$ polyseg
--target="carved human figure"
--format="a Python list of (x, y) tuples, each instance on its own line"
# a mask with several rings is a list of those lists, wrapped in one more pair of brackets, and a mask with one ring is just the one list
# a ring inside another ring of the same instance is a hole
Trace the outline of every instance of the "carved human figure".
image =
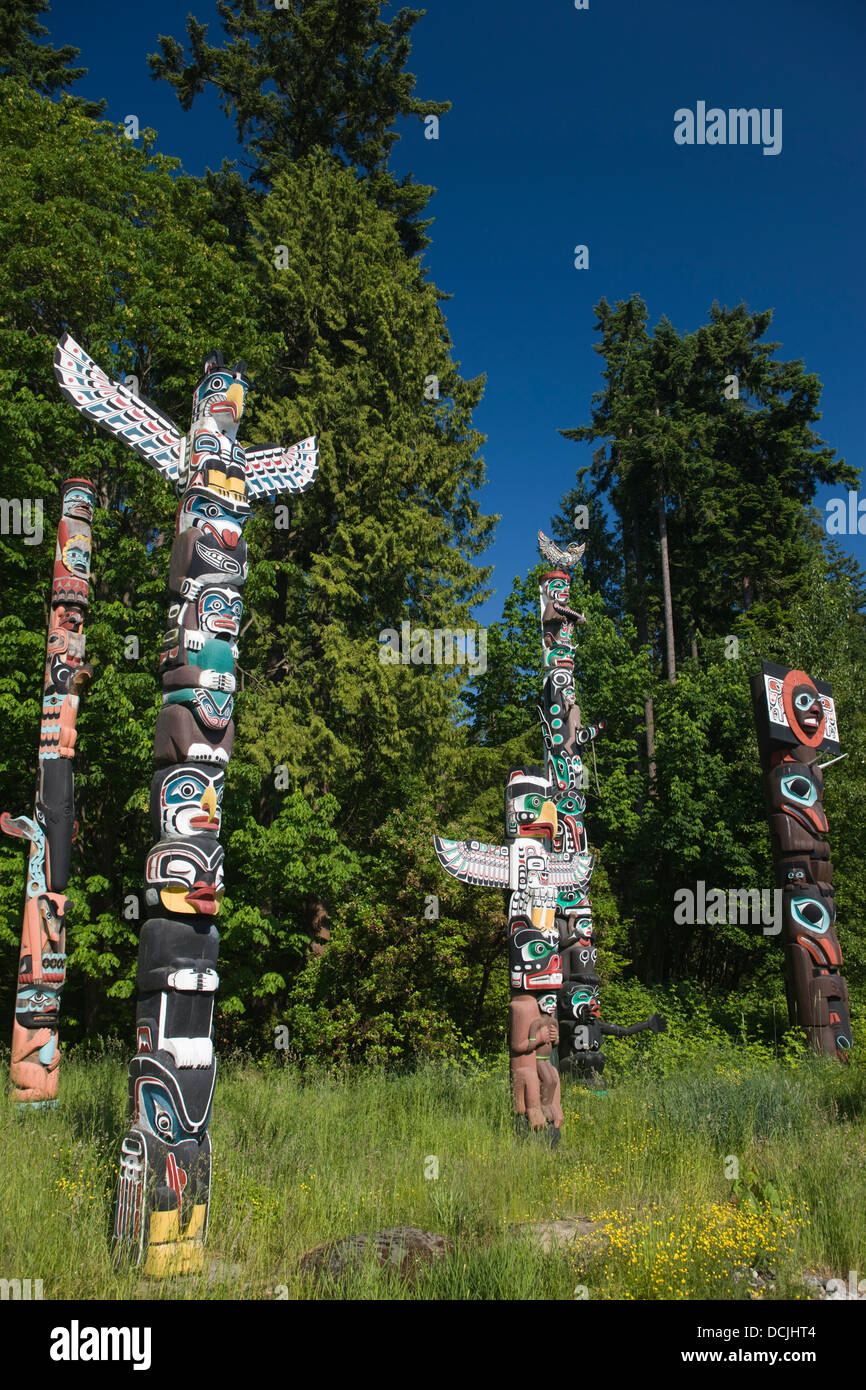
[(56, 1103), (60, 1057), (58, 1033), (60, 1004), (66, 969), (65, 933), (68, 902), (64, 894), (71, 872), (71, 848), (76, 829), (73, 768), (80, 697), (93, 671), (85, 662), (84, 621), (88, 605), (94, 495), (90, 481), (75, 478), (63, 483), (51, 589), (38, 752), (38, 779), (33, 817), (0, 815), (0, 829), (25, 840), (29, 847), (11, 1066), (14, 1099), (21, 1106), (49, 1106)]
[(544, 674), (539, 716), (546, 755), (546, 765), (510, 769), (505, 800), (505, 844), (434, 837), (434, 845), (441, 868), (463, 882), (507, 890), (510, 1003), (510, 1045), (512, 1100), (518, 1126), (544, 1133), (556, 1144), (562, 1123), (559, 1070), (564, 1047), (570, 1069), (576, 1058), (598, 1052), (599, 1044), (576, 1028), (622, 1033), (655, 1027), (654, 1018), (624, 1030), (601, 1024), (589, 885), (593, 867), (584, 821), (582, 752), (604, 731), (604, 719), (584, 726), (574, 690), (574, 640), (586, 617), (570, 606), (571, 570), (581, 557), (584, 547), (575, 543), (563, 550), (539, 532), (539, 551), (555, 568), (540, 578), (540, 609)]
[(128, 443), (173, 486), (178, 498), (176, 533), (170, 557), (168, 621), (158, 662), (164, 699), (156, 723), (150, 813), (155, 839), (145, 865), (145, 899), (150, 915), (142, 927), (139, 952), (136, 1052), (129, 1069), (130, 1128), (122, 1147), (114, 1232), (118, 1257), (143, 1263), (146, 1274), (188, 1273), (201, 1268), (209, 1215), (211, 1146), (208, 1130), (216, 1073), (212, 1033), (219, 943), (215, 923), (223, 894), (222, 795), (234, 738), (235, 665), (249, 559), (243, 533), (255, 497), (306, 490), (315, 479), (317, 451), (312, 437), (288, 449), (273, 445), (243, 448), (236, 437), (249, 387), (243, 362), (227, 368), (219, 352), (208, 353), (193, 396), (191, 428), (185, 437), (153, 404), (110, 379), (67, 334), (58, 346), (54, 364), (63, 393), (87, 418)]

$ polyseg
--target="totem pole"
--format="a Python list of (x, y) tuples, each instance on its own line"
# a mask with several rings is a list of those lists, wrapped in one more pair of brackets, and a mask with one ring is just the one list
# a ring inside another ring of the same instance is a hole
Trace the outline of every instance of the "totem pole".
[(219, 937), (214, 923), (223, 893), (223, 850), (219, 840), (224, 779), (234, 740), (233, 701), (244, 584), (249, 570), (242, 530), (251, 512), (248, 498), (307, 491), (317, 472), (317, 448), (311, 437), (287, 449), (277, 445), (242, 448), (235, 440), (248, 389), (244, 362), (227, 369), (219, 352), (208, 353), (193, 397), (191, 429), (186, 437), (152, 404), (108, 377), (67, 334), (58, 346), (54, 364), (62, 392), (86, 417), (131, 446), (173, 486), (179, 499), (169, 578), (169, 624), (161, 646), (162, 707), (156, 722), (150, 816), (155, 841), (145, 860), (145, 902), (151, 914), (141, 930), (138, 966), (137, 1049), (129, 1068), (131, 1128), (123, 1141), (114, 1233), (118, 1258), (144, 1264), (146, 1275), (185, 1274), (202, 1268), (210, 1197), (211, 1145), (208, 1129), (216, 1074), (212, 1029)]
[(824, 779), (817, 757), (820, 752), (839, 753), (838, 725), (831, 686), (811, 679), (805, 672), (763, 661), (761, 672), (750, 679), (777, 882), (782, 891), (782, 925), (786, 972), (786, 990), (790, 1022), (803, 1028), (816, 1051), (845, 1061), (852, 1046), (847, 980), (841, 975), (842, 956), (835, 928), (835, 899), (830, 848), (823, 836), (829, 831), (822, 803)]
[(605, 1062), (599, 1045), (602, 1033), (621, 1035), (649, 1028), (659, 1032), (666, 1024), (657, 1016), (625, 1029), (601, 1022), (589, 886), (593, 865), (582, 815), (585, 809), (582, 751), (605, 729), (604, 719), (584, 727), (574, 688), (574, 635), (586, 617), (569, 607), (571, 571), (585, 548), (573, 542), (565, 551), (538, 532), (541, 557), (557, 567), (542, 575), (540, 586), (542, 643), (545, 671), (541, 705), (538, 710), (546, 752), (546, 765), (511, 769), (505, 795), (505, 845), (433, 838), (441, 868), (463, 882), (507, 889), (510, 984), (510, 1047), (513, 1108), (519, 1128), (546, 1131), (552, 1144), (558, 1142), (561, 1126), (560, 1071), (574, 1071), (587, 1078), (600, 1074)]
[(71, 846), (75, 831), (73, 765), (79, 697), (93, 670), (84, 664), (84, 617), (88, 603), (94, 494), (90, 481), (74, 478), (64, 482), (51, 592), (38, 759), (39, 770), (34, 817), (0, 815), (0, 827), (5, 833), (30, 840), (11, 1062), (12, 1097), (23, 1108), (56, 1106), (60, 1057), (58, 1037), (60, 999), (66, 973), (66, 918), (70, 903), (64, 894), (70, 871)]

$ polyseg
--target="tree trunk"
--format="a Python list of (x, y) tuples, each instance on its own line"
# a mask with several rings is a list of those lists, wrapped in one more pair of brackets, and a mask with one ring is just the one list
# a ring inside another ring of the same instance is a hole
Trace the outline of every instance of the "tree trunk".
[(313, 898), (308, 905), (309, 921), (309, 928), (311, 940), (311, 951), (314, 956), (321, 956), (325, 952), (331, 936), (328, 913), (325, 904), (319, 898)]
[(669, 551), (666, 514), (663, 485), (659, 479), (658, 488), (658, 518), (661, 554), (662, 580), (666, 643), (667, 669), (668, 681), (674, 685), (676, 681), (676, 664), (669, 559)]
[[(633, 548), (637, 598), (638, 638), (642, 646), (648, 646), (648, 627), (643, 569), (641, 560), (640, 531), (637, 515), (633, 519)], [(655, 753), (655, 729), (653, 696), (648, 696), (644, 703), (649, 780), (651, 794), (655, 793), (656, 774)]]

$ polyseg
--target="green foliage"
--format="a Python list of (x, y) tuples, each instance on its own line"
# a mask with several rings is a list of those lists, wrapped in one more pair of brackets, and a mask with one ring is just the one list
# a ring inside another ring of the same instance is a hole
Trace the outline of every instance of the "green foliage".
[(379, 1064), (452, 1056), (472, 1057), (501, 1045), (507, 1016), (508, 989), (501, 894), (483, 893), (452, 880), (443, 886), (432, 848), (435, 821), (429, 804), (418, 801), (393, 814), (376, 835), (350, 898), (335, 905), (331, 920), (332, 939), (325, 953), (310, 960), (289, 993), (287, 1007), (280, 1016), (289, 1029), (289, 1055), (296, 1059), (315, 1058), (340, 1064), (366, 1059)]
[[(201, 357), (213, 345), (248, 361), (257, 386), (244, 439), (292, 441), (314, 431), (321, 441), (321, 473), (314, 490), (284, 516), (263, 504), (246, 530), (251, 556), (236, 704), (237, 738), (228, 774), (223, 835), (231, 868), (223, 911), (219, 1035), (223, 1046), (261, 1036), (281, 1006), (317, 977), (305, 959), (313, 922), (331, 909), (337, 925), (332, 977), (309, 996), (308, 1010), (355, 987), (376, 912), (403, 941), (397, 888), (406, 879), (399, 855), (374, 848), (376, 833), (431, 780), (447, 788), (460, 758), (461, 669), (383, 664), (378, 633), (404, 620), (430, 627), (466, 627), (488, 573), (472, 561), (487, 545), (494, 521), (481, 515), (474, 495), (484, 476), (471, 416), (482, 382), (464, 382), (453, 360), (436, 289), (402, 249), (395, 219), (337, 159), (317, 152), (277, 175), (246, 243), (233, 247), (209, 185), (180, 175), (176, 161), (154, 154), (149, 131), (136, 148), (116, 127), (88, 120), (68, 97), (52, 104), (9, 79), (0, 87), (3, 213), (0, 231), (6, 273), (0, 293), (0, 435), (3, 496), (44, 499), (44, 538), (38, 549), (14, 534), (0, 537), (7, 595), (0, 626), (0, 805), (19, 813), (32, 807), (49, 584), (61, 478), (91, 477), (98, 496), (86, 651), (96, 675), (81, 708), (75, 769), (80, 831), (73, 863), (70, 959), (63, 1014), (63, 1037), (129, 1027), (140, 904), (154, 723), (160, 702), (155, 660), (166, 619), (166, 580), (175, 501), (160, 478), (127, 449), (85, 425), (58, 392), (51, 365), (55, 342), (66, 327), (113, 376), (134, 370), (142, 390), (186, 429), (189, 389)], [(469, 933), (455, 920), (451, 948), (441, 953), (436, 923), (425, 923), (420, 957), (393, 944), (359, 1009), (376, 1024), (355, 1036), (343, 1017), (323, 1028), (312, 1053), (325, 1056), (336, 1031), (340, 1055), (400, 1056), (411, 1047), (412, 1018), (445, 1049), (485, 1023), (486, 955), (449, 974)], [(19, 931), (23, 856), (19, 841), (0, 845), (4, 998), (9, 1005)], [(439, 401), (425, 401), (425, 379), (435, 373), (441, 382)], [(289, 269), (275, 268), (274, 244), (287, 245)], [(426, 873), (435, 892), (428, 838)]]
[[(0, 18), (0, 79), (10, 77), (29, 84), (35, 90), (45, 95), (53, 95), (73, 85), (87, 74), (87, 68), (72, 68), (68, 66), (79, 54), (80, 50), (70, 45), (57, 49), (36, 40), (45, 38), (50, 32), (37, 18), (49, 10), (48, 0), (4, 0)], [(102, 113), (105, 103), (94, 104), (75, 99), (86, 115), (97, 116)]]
[[(0, 184), (3, 201), (0, 237), (5, 270), (0, 293), (0, 494), (44, 500), (43, 544), (29, 548), (20, 535), (0, 536), (5, 611), (0, 626), (0, 804), (17, 815), (33, 806), (51, 567), (59, 508), (59, 481), (68, 476), (90, 477), (97, 491), (91, 600), (86, 623), (87, 656), (96, 674), (79, 716), (75, 770), (81, 832), (73, 859), (70, 984), (64, 996), (64, 1026), (95, 1028), (129, 1020), (127, 1000), (134, 966), (136, 924), (123, 916), (124, 896), (141, 892), (142, 861), (150, 836), (146, 815), (154, 721), (160, 704), (155, 659), (166, 620), (166, 582), (175, 503), (154, 469), (83, 422), (58, 391), (51, 362), (57, 340), (65, 328), (113, 375), (136, 371), (143, 391), (181, 421), (188, 412), (190, 370), (215, 341), (243, 343), (253, 334), (243, 276), (200, 186), (174, 176), (178, 163), (155, 154), (147, 131), (139, 149), (108, 123), (94, 123), (67, 97), (51, 103), (9, 79), (0, 84)], [(20, 926), (22, 866), (21, 841), (0, 845), (4, 947), (3, 998), (8, 1007)], [(137, 638), (140, 660), (127, 659), (126, 637)]]
[[(84, 423), (58, 393), (50, 362), (64, 328), (115, 376), (127, 372), (184, 429), (197, 361), (212, 346), (248, 361), (256, 386), (242, 441), (320, 437), (320, 474), (312, 491), (289, 506), (258, 504), (246, 532), (251, 556), (224, 824), (228, 868), (217, 1023), (220, 1047), (259, 1045), (285, 1024), (293, 1056), (348, 1063), (479, 1057), (501, 1047), (508, 995), (502, 897), (445, 879), (432, 854), (432, 833), (499, 841), (508, 768), (543, 758), (535, 707), (541, 691), (537, 566), (515, 581), (501, 620), (488, 629), (487, 672), (382, 662), (381, 634), (401, 627), (467, 629), (491, 575), (479, 562), (497, 521), (479, 511), (482, 439), (471, 423), (484, 381), (462, 379), (436, 290), (418, 260), (427, 190), (387, 172), (395, 118), (445, 110), (415, 98), (407, 63), (414, 10), (380, 21), (380, 5), (307, 0), (282, 12), (223, 2), (226, 44), (216, 48), (190, 17), (190, 59), (171, 38), (151, 64), (187, 105), (211, 85), (236, 120), (255, 171), (252, 189), (232, 169), (191, 180), (144, 135), (137, 145), (66, 93), (73, 53), (37, 45), (39, 0), (28, 0), (0, 21), (0, 250), (0, 494), (45, 501), (43, 544), (0, 535), (6, 601), (0, 620), (0, 806), (18, 814), (32, 807), (50, 566), (62, 478), (93, 478), (98, 504), (87, 649), (96, 677), (82, 705), (75, 767), (80, 827), (73, 865), (69, 976), (63, 1004), (63, 1037), (128, 1031), (139, 921), (132, 909), (150, 836), (147, 808), (174, 499), (152, 468)], [(799, 665), (833, 684), (847, 759), (829, 771), (826, 794), (845, 967), (856, 1010), (866, 991), (866, 680), (866, 577), (824, 537), (811, 504), (818, 484), (857, 477), (814, 432), (820, 381), (764, 340), (772, 315), (713, 306), (708, 324), (681, 336), (664, 317), (651, 335), (639, 297), (597, 310), (605, 377), (588, 426), (563, 433), (600, 445), (553, 523), (557, 538), (570, 540), (575, 507), (588, 507), (587, 566), (574, 577), (573, 602), (588, 618), (578, 635), (576, 678), (585, 722), (608, 720), (588, 754), (587, 823), (597, 862), (592, 887), (607, 1019), (622, 1023), (665, 1012), (669, 1033), (610, 1041), (611, 1075), (631, 1067), (673, 1073), (697, 1041), (756, 1060), (799, 1057), (798, 1037), (786, 1032), (780, 943), (751, 926), (673, 923), (674, 893), (686, 886), (769, 886), (772, 873), (747, 679), (762, 658)], [(9, 1008), (19, 930), (23, 857), (20, 842), (0, 844), (1, 1007)], [(309, 956), (310, 934), (327, 919), (333, 936), (324, 955)], [(666, 537), (673, 661), (664, 640)], [(722, 392), (728, 374), (739, 376), (739, 399)]]
[[(383, 0), (355, 0), (348, 6), (337, 0), (305, 0), (282, 7), (251, 5), (244, 0), (217, 0), (226, 40), (222, 47), (207, 42), (207, 26), (188, 15), (189, 59), (177, 39), (160, 36), (161, 53), (149, 57), (153, 77), (170, 81), (184, 110), (189, 110), (196, 96), (213, 87), (224, 111), (234, 119), (238, 137), (253, 164), (252, 183), (267, 187), (315, 151), (333, 152), (362, 179), (368, 196), (395, 214), (406, 251), (412, 256), (429, 244), (424, 232), (430, 223), (417, 220), (432, 191), (407, 177), (399, 181), (387, 166), (389, 152), (399, 137), (393, 127), (398, 117), (439, 115), (450, 109), (450, 102), (423, 101), (413, 95), (416, 78), (404, 69), (410, 53), (410, 32), (424, 11), (401, 8), (389, 22), (381, 18)], [(224, 168), (221, 182), (232, 181), (232, 173)]]
[[(378, 1068), (257, 1067), (242, 1059), (221, 1064), (213, 1117), (214, 1163), (209, 1261), (202, 1275), (161, 1281), (113, 1268), (107, 1239), (116, 1182), (117, 1145), (127, 1122), (123, 1053), (116, 1050), (91, 1061), (68, 1059), (59, 1109), (21, 1117), (6, 1100), (0, 1108), (0, 1166), (4, 1173), (28, 1173), (28, 1182), (6, 1185), (0, 1208), (0, 1259), (11, 1271), (40, 1271), (46, 1299), (368, 1299), (403, 1300), (573, 1299), (580, 1284), (590, 1300), (751, 1299), (746, 1267), (763, 1270), (767, 1300), (809, 1296), (801, 1277), (812, 1269), (844, 1279), (858, 1267), (866, 1236), (866, 1182), (862, 1122), (866, 1094), (862, 1061), (846, 1069), (809, 1060), (796, 1070), (739, 1056), (719, 1059), (696, 1042), (687, 1063), (649, 1086), (643, 1074), (621, 1078), (603, 1098), (575, 1085), (564, 1087), (565, 1126), (558, 1150), (513, 1134), (504, 1057), (487, 1066), (426, 1063), (406, 1075)], [(454, 1254), (421, 1273), (414, 1285), (366, 1263), (335, 1283), (300, 1273), (300, 1256), (322, 1243), (401, 1224), (439, 1233), (454, 1242)], [(592, 1222), (589, 1237), (574, 1239), (578, 1218)], [(563, 1244), (543, 1249), (555, 1223)], [(736, 1187), (729, 1158), (739, 1160), (740, 1186)]]

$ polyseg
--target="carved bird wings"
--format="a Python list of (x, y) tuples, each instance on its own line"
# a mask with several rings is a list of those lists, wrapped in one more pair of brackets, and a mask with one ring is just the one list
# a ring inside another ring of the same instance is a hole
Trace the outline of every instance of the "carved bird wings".
[(318, 450), (315, 437), (310, 437), (287, 448), (277, 445), (250, 446), (244, 449), (248, 495), (252, 498), (265, 495), (289, 492), (300, 493), (307, 491), (314, 481), (318, 465)]
[[(112, 380), (67, 332), (57, 345), (54, 358), (55, 373), (62, 393), (85, 417), (128, 445), (155, 467), (168, 482), (177, 486), (187, 441), (168, 416), (122, 383)], [(309, 437), (289, 447), (270, 444), (244, 448), (248, 495), (254, 497), (283, 493), (303, 493), (313, 484), (318, 466), (318, 450), (315, 437)]]
[[(479, 886), (506, 889), (512, 886), (510, 874), (510, 853), (508, 845), (492, 845), (474, 841), (460, 841), (434, 836), (434, 848), (441, 867), (452, 876), (463, 882)], [(547, 851), (533, 842), (525, 841), (518, 845), (518, 852), (529, 857), (543, 856), (543, 866), (529, 874), (530, 886), (542, 881), (554, 889), (563, 889), (574, 886), (584, 891), (590, 880), (594, 865), (594, 856), (587, 851), (554, 854)]]
[(112, 380), (67, 332), (58, 343), (54, 357), (55, 373), (62, 393), (85, 417), (128, 445), (155, 467), (165, 479), (173, 484), (177, 482), (185, 444), (184, 437), (168, 416), (123, 384)]
[(585, 544), (580, 544), (572, 541), (564, 551), (539, 530), (538, 535), (538, 544), (541, 557), (561, 568), (570, 569), (579, 561), (585, 551)]
[(435, 851), (440, 864), (447, 873), (461, 881), (479, 886), (507, 889), (509, 885), (509, 846), (484, 844), (476, 841), (457, 841), (434, 836)]

